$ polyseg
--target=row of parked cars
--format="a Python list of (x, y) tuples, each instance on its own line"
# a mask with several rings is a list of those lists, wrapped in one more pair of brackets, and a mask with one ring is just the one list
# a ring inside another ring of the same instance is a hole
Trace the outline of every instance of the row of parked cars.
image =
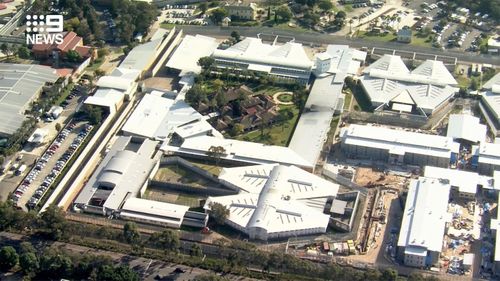
[[(34, 168), (30, 171), (21, 184), (14, 192), (12, 199), (16, 203), (28, 189), (30, 184), (37, 178), (39, 174), (66, 138), (72, 129), (76, 124), (70, 124), (69, 126), (59, 133), (56, 139), (36, 163)], [(43, 182), (50, 182), (54, 179), (47, 179)]]
[[(51, 185), (60, 173), (64, 168), (66, 164), (71, 158), (75, 152), (87, 136), (91, 130), (92, 130), (93, 126), (87, 124), (78, 134), (70, 146), (65, 152), (58, 160), (55, 164), (50, 174), (46, 176), (44, 181), (37, 189), (30, 199), (27, 204), (29, 208), (34, 208), (45, 194)], [(75, 125), (74, 122), (68, 126), (68, 128), (62, 131), (58, 138), (62, 137), (65, 138), (69, 133), (69, 131), (74, 129)], [(49, 152), (54, 145), (49, 148)], [(54, 148), (57, 149), (58, 147)]]

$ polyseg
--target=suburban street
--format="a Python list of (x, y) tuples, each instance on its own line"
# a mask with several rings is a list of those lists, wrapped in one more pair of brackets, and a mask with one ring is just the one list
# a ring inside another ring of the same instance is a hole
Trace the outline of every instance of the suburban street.
[(243, 36), (250, 36), (254, 37), (260, 34), (269, 34), (281, 36), (294, 37), (296, 42), (303, 43), (304, 45), (321, 44), (345, 44), (355, 48), (360, 48), (364, 47), (371, 48), (380, 48), (393, 49), (403, 51), (422, 53), (441, 56), (451, 56), (456, 57), (460, 62), (494, 64), (500, 64), (500, 58), (496, 56), (469, 53), (465, 53), (461, 51), (448, 50), (444, 50), (433, 48), (428, 48), (394, 42), (385, 42), (375, 41), (358, 38), (351, 38), (327, 34), (321, 34), (312, 32), (290, 31), (286, 31), (281, 29), (266, 27), (242, 27), (234, 26), (225, 28), (213, 26), (184, 26), (180, 27), (187, 34), (198, 34), (217, 37), (229, 37), (232, 31), (238, 31)]

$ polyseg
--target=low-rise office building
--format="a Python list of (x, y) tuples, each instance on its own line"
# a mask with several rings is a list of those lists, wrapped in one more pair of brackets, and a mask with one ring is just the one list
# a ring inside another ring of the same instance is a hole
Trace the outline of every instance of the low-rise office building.
[(430, 266), (437, 264), (443, 245), (444, 236), (447, 225), (451, 220), (451, 214), (447, 212), (450, 190), (450, 185), (444, 181), (436, 179), (422, 178), (422, 177), (417, 180), (412, 180), (410, 183), (397, 245), (397, 258), (406, 265), (420, 268)]
[(397, 165), (403, 164), (425, 166), (449, 167), (450, 163), (455, 163), (459, 152), (460, 144), (456, 142), (451, 138), (442, 136), (425, 134), (399, 129), (393, 129), (385, 127), (353, 124), (348, 127), (342, 129), (340, 134), (341, 142), (341, 148), (348, 158), (361, 159), (368, 159), (378, 161), (383, 161)]
[(250, 239), (264, 240), (291, 237), (301, 235), (325, 233), (331, 217), (325, 213), (325, 205), (336, 196), (338, 189), (337, 185), (294, 166), (286, 166), (275, 164), (250, 166), (234, 168), (224, 168), (218, 178), (241, 190), (238, 195), (233, 195), (208, 198), (204, 208), (209, 211), (212, 203), (218, 203), (224, 205), (230, 212), (226, 222), (230, 226), (248, 235)]
[(257, 15), (257, 5), (254, 3), (250, 3), (248, 4), (242, 4), (230, 5), (224, 6), (224, 8), (227, 12), (229, 17), (234, 20), (255, 20), (255, 19)]

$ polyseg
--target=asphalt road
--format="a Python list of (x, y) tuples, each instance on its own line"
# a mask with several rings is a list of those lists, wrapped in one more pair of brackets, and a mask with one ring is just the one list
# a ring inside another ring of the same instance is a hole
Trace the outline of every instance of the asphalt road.
[(496, 56), (465, 53), (460, 51), (436, 49), (410, 45), (402, 43), (392, 42), (383, 42), (368, 40), (360, 38), (350, 38), (342, 36), (314, 33), (315, 32), (289, 31), (267, 27), (230, 27), (226, 28), (211, 26), (181, 26), (180, 29), (183, 29), (185, 34), (200, 34), (208, 36), (221, 37), (229, 37), (232, 31), (238, 31), (243, 36), (250, 36), (255, 37), (258, 33), (278, 35), (290, 37), (294, 37), (296, 42), (302, 43), (306, 45), (325, 44), (342, 44), (349, 45), (356, 48), (366, 47), (371, 48), (384, 48), (405, 51), (422, 53), (441, 56), (451, 56), (455, 57), (461, 62), (494, 64), (500, 66), (500, 57)]

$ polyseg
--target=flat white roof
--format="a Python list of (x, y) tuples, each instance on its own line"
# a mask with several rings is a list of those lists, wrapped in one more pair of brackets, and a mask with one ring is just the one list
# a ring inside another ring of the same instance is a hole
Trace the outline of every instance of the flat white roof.
[(200, 58), (210, 56), (217, 48), (218, 44), (215, 38), (198, 35), (194, 36), (186, 35), (166, 64), (167, 67), (179, 70), (185, 73), (195, 73), (197, 74), (201, 72), (201, 66), (197, 65)]
[(462, 139), (467, 140), (473, 142), (484, 142), (486, 137), (487, 129), (486, 125), (480, 124), (480, 119), (471, 115), (465, 114), (450, 114), (447, 132), (447, 136), (456, 139)]
[(96, 85), (99, 87), (103, 88), (107, 88), (114, 89), (126, 92), (130, 90), (133, 86), (134, 84), (134, 80), (128, 79), (123, 77), (111, 76), (103, 76), (98, 80)]
[(234, 195), (208, 198), (205, 208), (209, 208), (210, 202), (217, 202), (226, 206), (231, 211), (228, 220), (246, 230), (257, 227), (264, 228), (269, 233), (284, 232), (315, 228), (326, 228), (329, 221), (329, 215), (323, 213), (323, 209), (326, 203), (326, 199), (336, 196), (339, 186), (294, 166), (285, 166), (274, 164), (233, 168), (224, 168), (219, 178), (240, 188), (240, 194)]
[(326, 53), (322, 53), (321, 57), (331, 59), (330, 69), (326, 75), (321, 75), (316, 78), (305, 105), (305, 109), (300, 116), (288, 147), (313, 165), (315, 165), (319, 158), (330, 129), (332, 119), (335, 112), (339, 106), (338, 102), (342, 95), (342, 91), (345, 77), (356, 73), (361, 63), (366, 58), (366, 53), (349, 48), (347, 45), (328, 45)]
[(105, 89), (99, 88), (94, 94), (93, 96), (89, 96), (85, 99), (84, 103), (87, 104), (101, 106), (110, 107), (108, 108), (116, 109), (117, 104), (124, 100), (124, 92), (113, 89)]
[(430, 251), (441, 252), (442, 249), (446, 223), (451, 220), (451, 214), (447, 212), (450, 189), (450, 185), (438, 181), (440, 180), (421, 177), (418, 180), (414, 179), (410, 183), (398, 241), (398, 246), (405, 247), (419, 249), (423, 249)]
[(458, 153), (460, 145), (451, 138), (442, 136), (425, 134), (398, 129), (393, 129), (385, 127), (353, 124), (348, 127), (342, 129), (340, 135), (343, 142), (350, 145), (369, 147), (388, 150), (389, 151), (397, 151), (401, 154), (408, 152), (423, 155), (428, 155), (445, 158), (450, 158), (452, 153)]
[(500, 143), (489, 143), (483, 142), (478, 146), (474, 146), (473, 151), (475, 149), (479, 158), (478, 157), (478, 162), (481, 163), (485, 163), (493, 165), (500, 165)]
[(313, 168), (314, 166), (289, 148), (285, 147), (268, 145), (257, 143), (206, 136), (198, 136), (184, 140), (180, 147), (174, 146), (164, 143), (161, 148), (165, 152), (169, 151), (174, 153), (194, 155), (202, 157), (206, 157), (209, 149), (213, 146), (222, 146), (226, 151), (226, 155), (221, 158), (223, 159), (252, 164), (260, 164), (279, 163), (287, 165), (294, 165), (307, 168)]
[(154, 61), (159, 54), (160, 50), (159, 47), (163, 44), (164, 37), (168, 30), (160, 28), (153, 35), (150, 41), (139, 45), (133, 48), (127, 55), (124, 60), (120, 63), (119, 67), (127, 69), (132, 69), (142, 71), (148, 70), (146, 68), (150, 66)]
[(487, 91), (483, 93), (483, 100), (488, 106), (497, 120), (500, 120), (500, 73), (498, 73), (484, 84), (482, 88), (486, 90)]
[(121, 210), (121, 214), (125, 214), (127, 216), (131, 216), (136, 215), (139, 219), (141, 215), (150, 220), (164, 221), (170, 223), (180, 225), (182, 223), (185, 213), (189, 210), (189, 206), (185, 206), (150, 200), (137, 198), (128, 198), (125, 202)]
[(443, 168), (430, 166), (425, 166), (424, 176), (428, 178), (441, 179), (449, 180), (449, 184), (453, 187), (458, 187), (460, 193), (461, 192), (475, 194), (477, 190), (478, 185), (483, 183), (482, 179), (478, 173), (460, 170)]

